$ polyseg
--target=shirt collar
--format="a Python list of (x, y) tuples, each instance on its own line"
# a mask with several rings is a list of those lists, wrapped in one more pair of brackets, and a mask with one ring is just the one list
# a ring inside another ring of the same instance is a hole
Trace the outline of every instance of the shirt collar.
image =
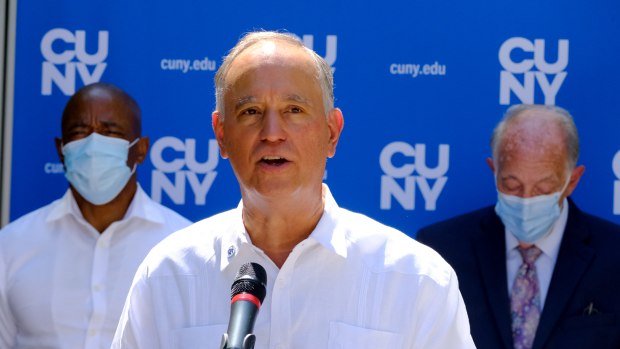
[(255, 248), (251, 243), (251, 241), (245, 229), (242, 218), (243, 207), (243, 203), (241, 200), (237, 207), (230, 212), (232, 218), (230, 223), (222, 234), (220, 250), (220, 270), (223, 271), (228, 267), (232, 260), (238, 256), (249, 256), (248, 252)]
[(315, 240), (325, 248), (344, 258), (347, 256), (347, 249), (346, 232), (339, 226), (338, 212), (340, 209), (331, 192), (326, 184), (323, 184), (323, 194), (325, 206), (323, 214), (317, 225), (309, 238)]
[(137, 218), (158, 224), (165, 224), (165, 219), (157, 203), (152, 200), (144, 191), (139, 184), (138, 184), (136, 193), (125, 215), (124, 219), (133, 218)]
[[(165, 220), (160, 210), (156, 207), (157, 205), (154, 201), (149, 198), (139, 184), (138, 184), (136, 192), (123, 219), (124, 220), (132, 218), (140, 219), (158, 224), (164, 224)], [(84, 221), (84, 218), (70, 189), (68, 189), (63, 196), (63, 197), (58, 200), (58, 204), (54, 206), (47, 217), (46, 221), (49, 222), (59, 220), (68, 215), (74, 216), (78, 220)]]
[[(563, 202), (560, 215), (552, 227), (550, 233), (535, 242), (535, 245), (546, 255), (553, 258), (558, 254), (561, 242), (565, 229), (568, 217), (569, 206), (566, 197)], [(518, 247), (519, 241), (505, 228), (506, 248), (507, 253)]]
[[(343, 257), (347, 257), (347, 248), (346, 235), (343, 228), (339, 228), (338, 219), (338, 212), (339, 208), (327, 185), (323, 184), (324, 211), (317, 225), (307, 240), (313, 240), (334, 253)], [(241, 200), (238, 205), (231, 213), (234, 218), (227, 230), (223, 234), (220, 249), (221, 262), (220, 263), (220, 270), (224, 270), (236, 256), (245, 256), (242, 258), (248, 258), (250, 251), (258, 249), (251, 242), (251, 240), (243, 224), (242, 216), (243, 208), (243, 203)]]

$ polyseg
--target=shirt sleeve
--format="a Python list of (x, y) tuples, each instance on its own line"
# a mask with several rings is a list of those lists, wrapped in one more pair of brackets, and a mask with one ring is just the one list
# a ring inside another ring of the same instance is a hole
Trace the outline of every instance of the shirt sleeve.
[(160, 343), (154, 309), (146, 271), (147, 267), (143, 264), (138, 270), (127, 297), (114, 338), (111, 349), (159, 349), (167, 347), (165, 343)]
[(417, 325), (416, 336), (412, 348), (438, 349), (475, 349), (475, 345), (471, 336), (469, 321), (465, 305), (459, 290), (457, 276), (451, 269), (447, 284), (443, 285), (429, 279), (421, 288), (418, 310), (423, 316)]
[(10, 348), (14, 347), (17, 330), (9, 304), (8, 299), (8, 289), (7, 270), (3, 255), (2, 251), (0, 249), (0, 348)]

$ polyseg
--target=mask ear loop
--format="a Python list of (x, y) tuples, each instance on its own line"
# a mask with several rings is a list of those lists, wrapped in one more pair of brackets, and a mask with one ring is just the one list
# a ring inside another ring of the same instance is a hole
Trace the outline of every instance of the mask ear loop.
[[(134, 145), (141, 139), (141, 137), (137, 137), (135, 140), (128, 144), (127, 149), (131, 148)], [(136, 170), (137, 166), (137, 163), (134, 163), (133, 167), (130, 173), (130, 176), (134, 174)]]
[(569, 184), (571, 179), (571, 175), (573, 174), (569, 173), (568, 176), (567, 180), (564, 186), (563, 187), (560, 191), (561, 194), (565, 191)]
[[(570, 182), (571, 178), (571, 173), (569, 173), (568, 176), (567, 180), (563, 187), (559, 192), (560, 194), (560, 198), (568, 186)], [(562, 207), (563, 203), (558, 202), (558, 206), (559, 205), (561, 209)], [(567, 198), (563, 199), (566, 200), (566, 199)]]

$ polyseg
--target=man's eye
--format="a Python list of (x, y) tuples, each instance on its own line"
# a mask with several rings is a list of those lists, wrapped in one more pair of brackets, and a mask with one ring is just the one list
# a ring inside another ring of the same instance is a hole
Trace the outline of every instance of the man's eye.
[(300, 113), (304, 111), (301, 108), (294, 106), (290, 108), (290, 111), (293, 113)]
[(254, 115), (258, 114), (258, 110), (254, 108), (250, 108), (245, 110), (241, 113), (243, 114), (246, 115)]
[(124, 133), (120, 131), (116, 130), (106, 130), (101, 132), (102, 135), (114, 137), (123, 137), (124, 135)]
[(555, 191), (551, 189), (547, 188), (536, 188), (535, 193), (533, 193), (537, 196), (542, 195), (548, 195), (554, 193)]
[(84, 131), (71, 131), (73, 132), (68, 132), (67, 135), (69, 137), (76, 137), (81, 136), (86, 134), (86, 132)]
[(83, 138), (85, 138), (90, 133), (86, 130), (74, 130), (66, 133), (66, 137), (69, 139), (73, 140)]
[(508, 182), (504, 182), (502, 186), (504, 190), (508, 192), (512, 192), (516, 191), (520, 189), (520, 185), (517, 183)]

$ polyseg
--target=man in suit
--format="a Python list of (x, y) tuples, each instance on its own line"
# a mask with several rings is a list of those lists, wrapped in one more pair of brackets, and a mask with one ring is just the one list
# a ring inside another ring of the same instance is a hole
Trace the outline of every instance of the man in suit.
[(560, 107), (536, 105), (518, 105), (510, 108), (493, 132), (492, 145), (493, 158), (486, 160), (494, 174), (498, 195), (497, 204), (421, 229), (416, 238), (438, 251), (456, 271), (469, 316), (473, 338), (478, 349), (523, 348), (545, 349), (554, 348), (620, 348), (620, 226), (582, 212), (568, 197), (574, 190), (586, 168), (576, 165), (579, 153), (579, 142), (576, 128), (570, 114)]

